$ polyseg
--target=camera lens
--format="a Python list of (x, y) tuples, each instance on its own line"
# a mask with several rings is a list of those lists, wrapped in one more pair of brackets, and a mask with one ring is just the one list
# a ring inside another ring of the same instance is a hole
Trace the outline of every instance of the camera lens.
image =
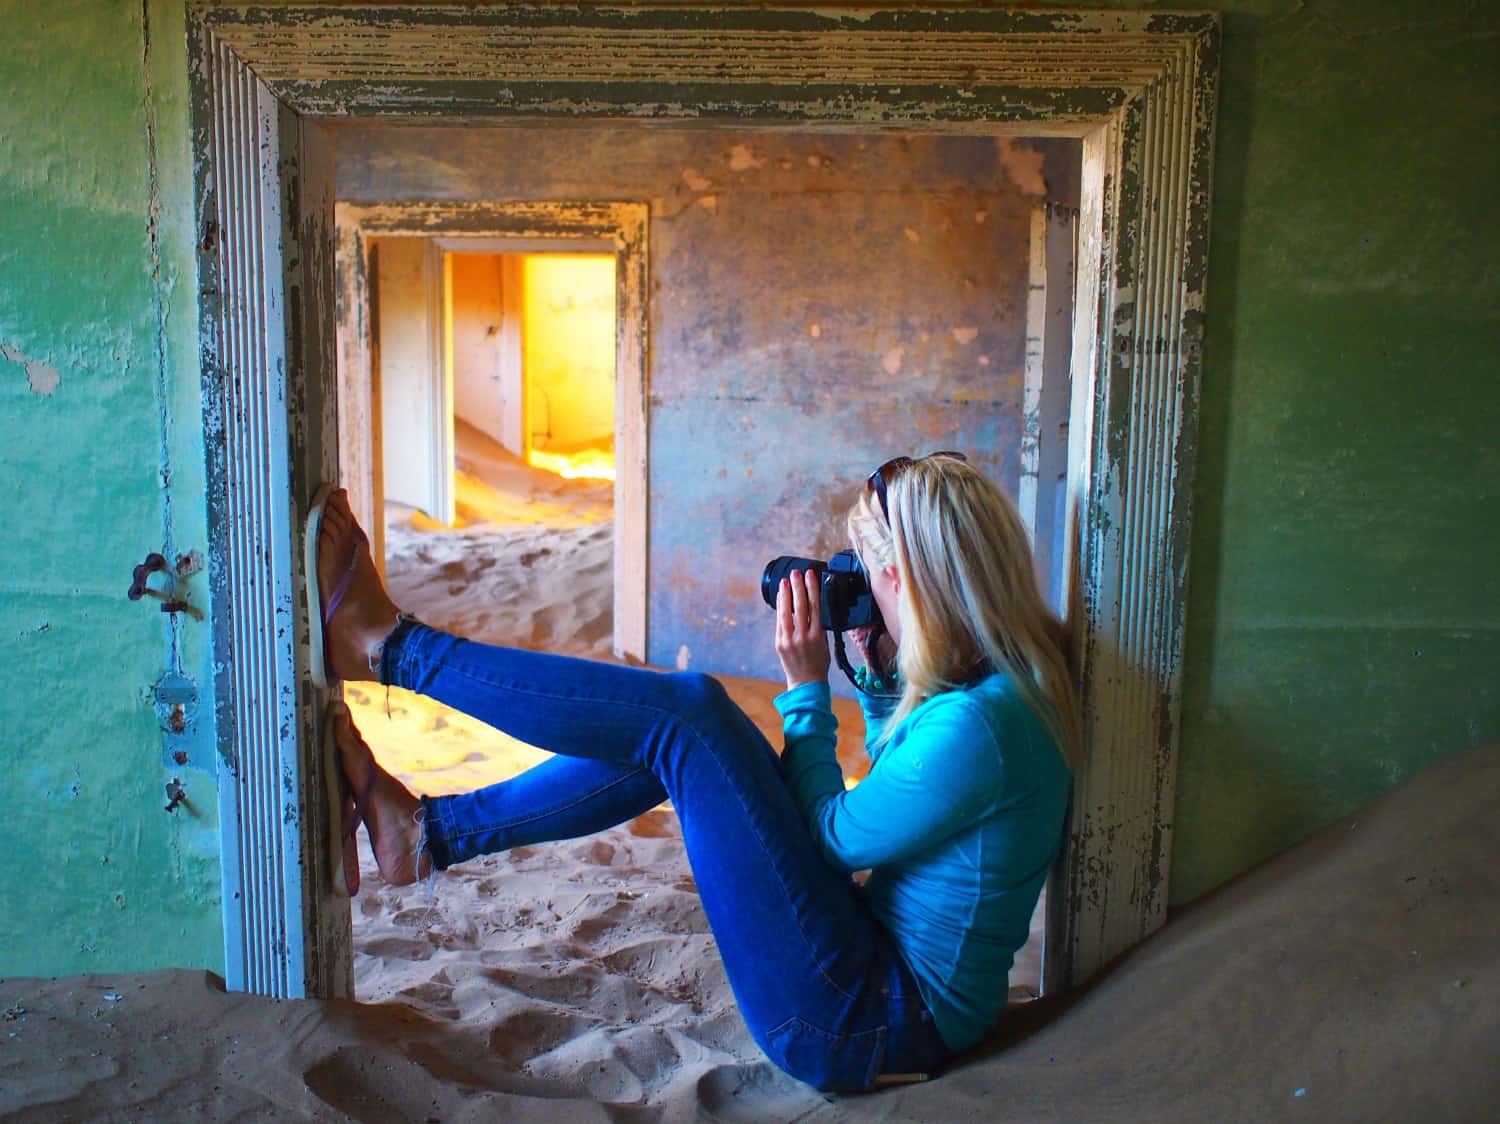
[(764, 570), (761, 586), (762, 597), (768, 606), (775, 607), (780, 583), (794, 571), (817, 572), (820, 576), (821, 608), (821, 625), (825, 630), (841, 632), (870, 624), (880, 617), (864, 568), (854, 551), (846, 550), (837, 553), (827, 562), (796, 556), (781, 556), (768, 563)]
[(769, 607), (775, 607), (779, 586), (782, 580), (789, 578), (793, 571), (825, 571), (829, 564), (812, 559), (795, 556), (782, 556), (774, 559), (767, 564), (763, 573), (761, 588), (763, 599)]

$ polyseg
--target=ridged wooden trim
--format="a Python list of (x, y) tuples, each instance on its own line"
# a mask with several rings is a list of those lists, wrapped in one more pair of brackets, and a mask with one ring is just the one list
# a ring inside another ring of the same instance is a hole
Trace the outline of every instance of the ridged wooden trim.
[(303, 994), (300, 848), (296, 788), (283, 782), (297, 761), (292, 535), (286, 519), (289, 494), (287, 387), (281, 251), (282, 214), (277, 100), (226, 45), (212, 45), (204, 57), (211, 68), (213, 179), (201, 212), (218, 260), (205, 295), (205, 394), (209, 425), (214, 623), (219, 664), (218, 699), (226, 973), (230, 987), (278, 997)]
[(1166, 914), (1176, 767), (1194, 418), (1201, 349), (1203, 263), (1208, 215), (1207, 153), (1214, 109), (1212, 75), (1201, 72), (1198, 44), (1192, 44), (1123, 113), (1116, 128), (1094, 139), (1101, 175), (1095, 320), (1083, 367), (1090, 397), (1087, 461), (1073, 484), (1082, 503), (1082, 550), (1078, 592), (1089, 627), (1083, 655), (1089, 759), (1076, 784), (1068, 883), (1071, 977), (1082, 978), (1159, 927)]
[(449, 263), (435, 242), (428, 242), (424, 248), (422, 268), (425, 313), (429, 351), (427, 363), (432, 376), (427, 381), (427, 415), (429, 422), (428, 494), (431, 498), (431, 515), (441, 523), (451, 525), (456, 521), (455, 448), (451, 351), (451, 335), (446, 298)]
[(793, 33), (717, 30), (675, 34), (667, 45), (658, 29), (563, 27), (468, 27), (458, 36), (449, 28), (404, 28), (373, 31), (352, 42), (343, 26), (305, 26), (290, 45), (285, 34), (229, 27), (218, 32), (245, 59), (275, 58), (266, 78), (287, 90), (305, 83), (340, 79), (355, 68), (374, 81), (488, 80), (501, 74), (516, 83), (558, 81), (561, 73), (570, 82), (724, 83), (805, 85), (810, 67), (836, 76), (839, 83), (999, 85), (1044, 89), (1066, 82), (1077, 85), (1080, 66), (1088, 66), (1087, 84), (1102, 88), (1138, 86), (1151, 81), (1172, 49), (1125, 36), (1101, 35), (1083, 50), (1068, 36), (1014, 35), (988, 45), (976, 44), (973, 33), (924, 32), (898, 40), (888, 32), (853, 29)]
[(340, 434), (338, 479), (348, 491), (351, 509), (371, 540), (371, 550), (378, 570), (385, 575), (384, 517), (376, 518), (376, 512), (383, 512), (383, 497), (377, 461), (379, 442), (375, 380), (369, 250), (368, 241), (358, 226), (339, 220), (336, 225), (338, 380), (337, 392)]
[[(1070, 134), (1084, 138), (1085, 168), (1069, 458), (1069, 494), (1076, 516), (1070, 596), (1082, 611), (1088, 756), (1077, 774), (1060, 958), (1049, 955), (1049, 975), (1078, 982), (1161, 923), (1167, 898), (1200, 351), (1218, 50), (1218, 18), (1199, 13), (867, 8), (463, 6), (236, 5), (193, 1), (189, 11), (290, 109), (309, 115), (695, 118), (760, 126)], [(232, 279), (225, 289), (231, 302), (254, 288)], [(219, 157), (200, 137), (197, 150), (211, 166)]]
[(665, 117), (716, 115), (760, 105), (771, 115), (855, 121), (876, 112), (891, 120), (1093, 121), (1152, 82), (1205, 19), (1194, 15), (984, 10), (907, 11), (875, 8), (794, 8), (554, 7), (310, 6), (204, 7), (202, 18), (281, 97), (301, 111), (334, 115), (370, 113), (557, 112), (580, 115), (620, 112)]

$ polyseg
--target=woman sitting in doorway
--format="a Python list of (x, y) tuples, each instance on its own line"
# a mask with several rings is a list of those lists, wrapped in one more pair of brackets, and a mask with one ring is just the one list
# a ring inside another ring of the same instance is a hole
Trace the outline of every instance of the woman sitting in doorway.
[[(933, 1072), (986, 1035), (1006, 1003), (1008, 972), (1060, 844), (1071, 784), (1066, 749), (1078, 741), (1078, 703), (1057, 620), (1041, 600), (1023, 526), (1009, 497), (955, 453), (892, 460), (872, 474), (848, 515), (849, 534), (866, 568), (887, 634), (857, 636), (866, 664), (858, 670), (872, 768), (849, 792), (838, 764), (818, 576), (794, 572), (778, 589), (774, 639), (788, 688), (775, 702), (784, 720), (785, 748), (779, 756), (716, 680), (478, 644), (433, 630), (401, 614), (384, 589), (343, 492), (334, 492), (309, 522), (316, 549), (317, 650), (330, 679), (375, 680), (421, 692), (558, 755), (511, 780), (465, 794), (418, 798), (377, 764), (341, 704), (332, 718), (343, 776), (357, 800), (382, 877), (399, 885), (483, 854), (601, 831), (671, 799), (702, 901), (740, 1010), (756, 1042), (779, 1067), (822, 1090), (853, 1090)], [(871, 870), (863, 889), (849, 875)]]

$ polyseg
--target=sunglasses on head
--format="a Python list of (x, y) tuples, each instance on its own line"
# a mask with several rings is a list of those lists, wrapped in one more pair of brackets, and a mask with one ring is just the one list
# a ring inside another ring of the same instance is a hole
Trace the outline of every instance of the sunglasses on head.
[(867, 479), (866, 486), (875, 494), (882, 512), (888, 523), (890, 518), (888, 509), (887, 490), (889, 483), (902, 473), (920, 460), (943, 457), (966, 462), (965, 454), (957, 451), (945, 450), (930, 453), (920, 459), (903, 455), (890, 459), (875, 470)]

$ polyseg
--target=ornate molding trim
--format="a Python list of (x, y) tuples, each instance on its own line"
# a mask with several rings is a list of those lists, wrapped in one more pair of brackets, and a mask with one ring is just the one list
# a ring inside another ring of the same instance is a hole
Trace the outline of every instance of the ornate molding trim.
[[(1085, 139), (1069, 478), (1075, 524), (1072, 597), (1085, 622), (1081, 648), (1091, 746), (1077, 780), (1065, 877), (1063, 947), (1049, 950), (1049, 980), (1079, 982), (1158, 926), (1164, 918), (1169, 874), (1192, 478), (1195, 459), (1219, 29), (1215, 14), (1016, 11), (978, 8), (524, 7), (194, 3), (189, 12), (202, 44), (192, 58), (194, 86), (210, 104), (239, 97), (236, 74), (250, 73), (283, 112), (302, 116), (571, 118), (602, 117), (765, 127), (884, 129), (1071, 135)], [(262, 692), (287, 666), (284, 648), (263, 652), (250, 644), (232, 650), (231, 663), (252, 662), (219, 690), (226, 761), (243, 759), (250, 729), (297, 729), (279, 721), (281, 696)], [(205, 311), (205, 411), (211, 465), (223, 465), (256, 423), (255, 415), (207, 402), (217, 387), (268, 377), (253, 339), (218, 359), (224, 329)], [(220, 284), (225, 309), (274, 304), (276, 277), (221, 269), (217, 251), (204, 249), (204, 276)], [(243, 587), (285, 580), (258, 547), (288, 540), (273, 522), (247, 543), (226, 536), (215, 549), (240, 553), (228, 570)], [(232, 189), (220, 166), (232, 158), (197, 128), (194, 149), (206, 181)], [(215, 511), (227, 502), (228, 475), (210, 471)], [(236, 605), (227, 588), (216, 590), (216, 605)]]

